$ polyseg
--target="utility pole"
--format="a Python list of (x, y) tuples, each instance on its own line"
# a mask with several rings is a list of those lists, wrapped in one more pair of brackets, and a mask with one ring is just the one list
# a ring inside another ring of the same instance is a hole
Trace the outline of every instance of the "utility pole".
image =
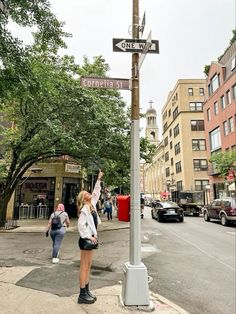
[[(140, 114), (139, 110), (139, 52), (132, 53), (132, 80), (131, 103), (131, 179), (130, 183), (131, 197), (130, 220), (130, 262), (125, 263), (124, 268), (124, 274), (125, 278), (123, 282), (122, 291), (122, 297), (125, 305), (150, 305), (147, 268), (141, 261), (141, 241), (140, 202), (140, 133), (139, 118)], [(134, 40), (139, 39), (139, 0), (133, 0), (132, 36)]]

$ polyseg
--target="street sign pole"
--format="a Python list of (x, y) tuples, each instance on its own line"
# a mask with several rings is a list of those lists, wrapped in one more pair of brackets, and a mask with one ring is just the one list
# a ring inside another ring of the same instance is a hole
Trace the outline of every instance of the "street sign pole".
[[(140, 148), (139, 105), (139, 54), (136, 52), (132, 54), (132, 81), (131, 104), (131, 177), (130, 186), (131, 194), (130, 223), (130, 262), (125, 263), (124, 268), (124, 279), (122, 287), (122, 297), (125, 305), (150, 305), (147, 268), (141, 261), (141, 238), (140, 199)], [(139, 39), (139, 0), (133, 0), (133, 21), (132, 25), (133, 29), (132, 34), (133, 39)]]

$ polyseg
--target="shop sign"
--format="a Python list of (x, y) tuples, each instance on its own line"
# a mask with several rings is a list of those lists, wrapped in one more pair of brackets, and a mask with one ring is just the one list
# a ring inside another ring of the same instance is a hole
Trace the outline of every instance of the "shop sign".
[(28, 189), (32, 191), (39, 191), (46, 190), (48, 189), (47, 184), (47, 182), (40, 182), (36, 181), (38, 182), (25, 182), (24, 188), (27, 189)]
[(72, 164), (65, 164), (65, 172), (72, 173), (79, 173), (81, 171), (81, 167), (80, 165)]

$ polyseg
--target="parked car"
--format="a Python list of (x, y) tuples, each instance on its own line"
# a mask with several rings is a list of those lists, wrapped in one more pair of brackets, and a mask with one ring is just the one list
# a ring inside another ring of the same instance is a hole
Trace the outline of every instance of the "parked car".
[(215, 199), (210, 205), (206, 206), (203, 210), (203, 216), (205, 221), (210, 221), (210, 219), (216, 219), (220, 220), (222, 225), (226, 226), (229, 222), (236, 222), (236, 198), (228, 197), (227, 198)]
[(184, 220), (184, 216), (183, 209), (176, 204), (176, 203), (169, 201), (164, 201), (162, 202), (155, 202), (151, 210), (151, 215), (153, 219), (155, 219), (160, 222), (168, 220), (168, 221), (172, 220), (176, 220), (180, 222), (183, 222)]

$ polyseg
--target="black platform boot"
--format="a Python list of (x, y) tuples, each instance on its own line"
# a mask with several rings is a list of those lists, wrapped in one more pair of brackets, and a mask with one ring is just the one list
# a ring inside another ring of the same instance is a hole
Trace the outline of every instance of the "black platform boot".
[(80, 288), (80, 293), (78, 299), (78, 303), (80, 304), (84, 303), (85, 304), (91, 304), (95, 302), (94, 298), (93, 298), (87, 293), (86, 288)]
[(97, 299), (97, 297), (93, 294), (90, 292), (89, 287), (89, 283), (85, 285), (86, 291), (88, 295), (94, 299), (95, 302)]

